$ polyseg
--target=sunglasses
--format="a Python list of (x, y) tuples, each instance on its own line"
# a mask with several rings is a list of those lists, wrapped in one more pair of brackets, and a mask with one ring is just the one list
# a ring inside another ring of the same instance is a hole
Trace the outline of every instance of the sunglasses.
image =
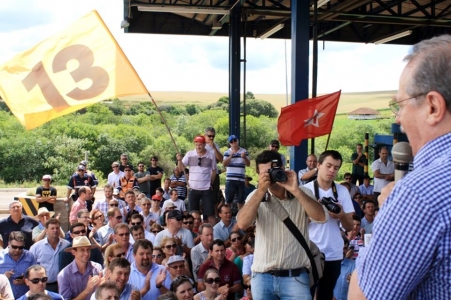
[(86, 234), (87, 231), (84, 229), (83, 230), (77, 231), (73, 231), (72, 233), (77, 235), (80, 234)]
[(187, 225), (191, 225), (195, 223), (193, 221), (189, 221), (187, 222), (183, 222), (183, 224)]
[(201, 159), (203, 158), (199, 157), (198, 160), (198, 166), (201, 166)]
[(169, 266), (170, 268), (175, 269), (182, 269), (186, 266), (182, 265), (176, 265), (174, 266)]
[(129, 233), (119, 233), (121, 234), (116, 234), (116, 235), (121, 237), (129, 235)]
[(165, 248), (168, 249), (175, 248), (173, 249), (177, 248), (177, 245), (175, 244), (171, 244), (173, 245), (166, 245)]
[(204, 281), (208, 284), (212, 284), (214, 283), (219, 284), (220, 282), (220, 278), (218, 277), (214, 278), (208, 278)]
[(117, 204), (109, 204), (109, 206), (116, 207), (120, 206)]
[(152, 258), (160, 258), (163, 256), (160, 254), (156, 254), (158, 255), (152, 255)]
[(251, 285), (244, 285), (244, 288), (247, 290), (251, 290)]
[(215, 137), (215, 135), (207, 135), (207, 137), (214, 139)]
[(272, 149), (273, 148), (279, 149), (279, 146), (275, 145), (271, 145)]
[(93, 217), (94, 220), (98, 219), (104, 216), (103, 215), (102, 213), (101, 215), (100, 215)]
[(237, 139), (233, 139), (229, 142), (232, 143), (238, 142), (237, 141)]
[(24, 246), (20, 246), (10, 245), (12, 249), (17, 250), (17, 249), (22, 250), (26, 247)]
[(115, 219), (118, 220), (122, 220), (122, 216), (116, 216)]
[(159, 230), (155, 230), (151, 231), (152, 233), (156, 234), (160, 232)]
[(234, 242), (242, 240), (241, 239), (241, 237), (235, 237), (237, 238), (232, 238), (231, 241)]
[(131, 222), (132, 227), (133, 226), (137, 225), (141, 225), (141, 222), (134, 222), (136, 223)]
[(124, 252), (116, 255), (113, 256), (117, 258), (125, 257), (126, 253)]
[(44, 283), (48, 281), (48, 277), (42, 277), (44, 278), (39, 278), (29, 279), (30, 282), (34, 284), (38, 284), (40, 282)]

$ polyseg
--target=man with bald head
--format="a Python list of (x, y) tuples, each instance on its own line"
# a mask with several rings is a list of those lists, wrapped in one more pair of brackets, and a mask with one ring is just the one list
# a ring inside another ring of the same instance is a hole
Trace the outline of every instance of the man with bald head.
[[(381, 208), (374, 224), (371, 245), (366, 253), (359, 251), (359, 258), (356, 264), (356, 270), (351, 278), (348, 298), (352, 300), (357, 299), (451, 299), (451, 262), (449, 255), (451, 248), (451, 216), (449, 208), (451, 204), (451, 187), (448, 182), (451, 175), (451, 35), (443, 35), (417, 43), (405, 58), (407, 63), (400, 77), (398, 93), (395, 99), (390, 102), (390, 106), (402, 131), (406, 133), (412, 147), (414, 170), (397, 182), (390, 182), (382, 189), (378, 201)], [(390, 247), (394, 242), (402, 247)]]
[(315, 180), (317, 177), (317, 159), (315, 155), (314, 154), (310, 154), (307, 158), (306, 162), (307, 168), (303, 169), (298, 172), (299, 183), (300, 185), (304, 185), (309, 182)]

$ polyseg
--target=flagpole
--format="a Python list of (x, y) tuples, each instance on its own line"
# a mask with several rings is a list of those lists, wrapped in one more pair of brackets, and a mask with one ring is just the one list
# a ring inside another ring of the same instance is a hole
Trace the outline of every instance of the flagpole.
[(331, 133), (329, 133), (328, 136), (325, 148), (325, 152), (328, 148), (328, 146), (330, 139)]

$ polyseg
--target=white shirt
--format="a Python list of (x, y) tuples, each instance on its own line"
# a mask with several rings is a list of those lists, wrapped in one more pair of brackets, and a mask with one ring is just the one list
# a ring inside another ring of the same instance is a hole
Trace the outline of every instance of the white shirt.
[[(379, 159), (373, 162), (371, 166), (373, 173), (378, 169), (380, 173), (385, 174), (390, 174), (394, 173), (394, 164), (391, 160), (387, 160), (387, 165), (384, 163)], [(391, 182), (389, 181), (388, 181), (383, 178), (378, 178), (374, 177), (374, 190), (372, 191), (380, 193), (382, 188), (389, 184)]]
[[(310, 240), (312, 240), (325, 255), (326, 261), (343, 260), (343, 247), (344, 243), (340, 231), (340, 221), (329, 217), (325, 223), (315, 223), (311, 222), (309, 225), (309, 232)], [(344, 213), (349, 213), (354, 212), (353, 204), (348, 191), (347, 188), (339, 184), (335, 184), (338, 196), (338, 201), (343, 207)], [(331, 188), (325, 191), (318, 187), (320, 199), (324, 197), (331, 197), (335, 199)], [(314, 183), (313, 181), (304, 185), (314, 193)]]
[(186, 210), (185, 204), (183, 200), (179, 199), (178, 198), (175, 202), (171, 199), (167, 199), (163, 204), (163, 208), (162, 206), (163, 211), (165, 211), (167, 206), (169, 202), (172, 202), (177, 208), (180, 212), (185, 212)]
[(107, 179), (109, 186), (110, 184), (113, 188), (117, 187), (119, 180), (126, 174), (122, 171), (118, 171), (120, 172), (117, 174), (113, 172), (112, 172), (108, 174), (108, 179)]
[[(193, 248), (194, 244), (192, 234), (190, 231), (184, 228), (180, 228), (176, 235), (176, 236), (180, 238), (183, 244), (184, 244), (189, 248)], [(166, 229), (157, 234), (155, 238), (155, 241), (154, 246), (160, 246), (161, 248), (161, 242), (164, 237), (172, 237), (173, 235)]]

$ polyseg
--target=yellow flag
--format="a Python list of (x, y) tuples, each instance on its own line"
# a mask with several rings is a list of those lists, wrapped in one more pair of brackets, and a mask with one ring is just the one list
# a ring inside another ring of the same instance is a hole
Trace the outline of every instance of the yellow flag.
[(92, 11), (77, 21), (63, 32), (42, 42), (31, 49), (18, 55), (10, 61), (0, 67), (0, 94), (12, 112), (27, 129), (33, 129), (53, 119), (75, 111), (105, 99), (129, 95), (148, 93), (146, 88), (123, 52), (96, 11)]

